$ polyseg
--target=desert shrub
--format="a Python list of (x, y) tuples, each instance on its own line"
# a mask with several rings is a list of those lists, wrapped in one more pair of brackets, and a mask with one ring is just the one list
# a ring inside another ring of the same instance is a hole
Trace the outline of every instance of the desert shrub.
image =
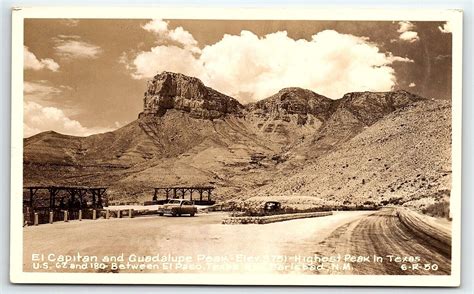
[(395, 198), (395, 197), (391, 198), (390, 198), (388, 202), (388, 204), (399, 205), (403, 204), (403, 198), (399, 197)]
[(443, 202), (438, 202), (428, 206), (428, 207), (422, 209), (422, 213), (435, 217), (449, 218), (449, 202), (447, 201), (441, 201)]

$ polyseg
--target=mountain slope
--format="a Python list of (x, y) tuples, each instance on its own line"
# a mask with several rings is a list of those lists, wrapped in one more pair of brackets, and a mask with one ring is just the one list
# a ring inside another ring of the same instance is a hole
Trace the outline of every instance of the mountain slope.
[(257, 195), (308, 195), (341, 203), (345, 201), (361, 204), (367, 201), (378, 203), (398, 199), (408, 203), (420, 202), (415, 206), (426, 205), (449, 197), (451, 178), (451, 107), (448, 101), (430, 101), (417, 102), (404, 108), (393, 112), (375, 123), (350, 140), (342, 144), (324, 156), (306, 164), (306, 167), (278, 180), (279, 185), (267, 186), (253, 192)]

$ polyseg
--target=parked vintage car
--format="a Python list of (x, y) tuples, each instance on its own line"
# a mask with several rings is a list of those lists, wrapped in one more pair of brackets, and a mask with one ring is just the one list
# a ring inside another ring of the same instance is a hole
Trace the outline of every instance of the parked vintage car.
[(161, 205), (158, 209), (158, 214), (160, 215), (169, 214), (173, 216), (180, 216), (184, 214), (190, 214), (188, 215), (193, 216), (197, 213), (197, 209), (196, 207), (193, 203), (192, 201), (183, 199), (172, 199), (162, 206)]

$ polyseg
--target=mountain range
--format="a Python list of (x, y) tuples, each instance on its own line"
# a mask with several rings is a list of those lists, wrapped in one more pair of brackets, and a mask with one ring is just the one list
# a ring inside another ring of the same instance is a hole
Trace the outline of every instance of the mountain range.
[(38, 134), (24, 139), (24, 185), (107, 185), (109, 198), (113, 200), (143, 201), (151, 199), (153, 187), (183, 185), (212, 185), (216, 187), (215, 198), (219, 201), (292, 197), (296, 199), (316, 199), (325, 203), (385, 203), (397, 201), (420, 208), (449, 198), (451, 177), (451, 101), (427, 99), (405, 91), (348, 93), (336, 101), (306, 89), (296, 88), (285, 88), (265, 99), (245, 105), (232, 98), (204, 85), (199, 79), (176, 73), (162, 72), (148, 82), (143, 101), (143, 110), (135, 121), (112, 132), (82, 137), (68, 136), (51, 131)]

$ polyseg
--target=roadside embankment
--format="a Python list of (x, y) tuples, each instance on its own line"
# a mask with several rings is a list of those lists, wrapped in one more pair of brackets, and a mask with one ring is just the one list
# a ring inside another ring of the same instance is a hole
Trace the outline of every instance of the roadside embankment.
[(332, 210), (327, 212), (319, 212), (301, 213), (285, 214), (265, 216), (246, 216), (228, 217), (223, 219), (222, 223), (225, 224), (264, 224), (284, 221), (296, 219), (318, 217), (331, 215), (333, 214)]
[(441, 226), (429, 221), (419, 214), (408, 209), (398, 209), (397, 212), (398, 217), (403, 224), (411, 231), (417, 236), (427, 242), (436, 247), (442, 253), (449, 258), (451, 255), (451, 234)]

